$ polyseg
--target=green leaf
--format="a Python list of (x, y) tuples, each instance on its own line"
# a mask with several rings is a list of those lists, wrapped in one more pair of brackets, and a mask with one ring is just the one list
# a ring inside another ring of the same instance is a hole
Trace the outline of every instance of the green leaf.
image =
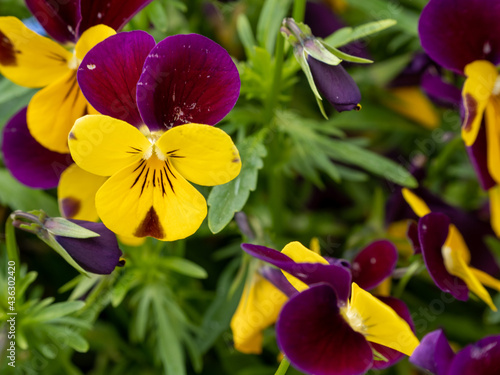
[(264, 164), (262, 159), (266, 156), (267, 152), (260, 137), (254, 136), (246, 139), (238, 146), (242, 163), (242, 168), (240, 174), (234, 179), (226, 184), (217, 186), (213, 188), (208, 198), (208, 204), (210, 208), (208, 215), (208, 226), (213, 233), (218, 233), (230, 222), (233, 217), (235, 212), (242, 210), (249, 197), (251, 191), (256, 190), (258, 175), (258, 170), (262, 168)]
[(259, 20), (257, 26), (257, 40), (260, 46), (266, 49), (271, 55), (274, 51), (275, 41), (280, 29), (282, 20), (286, 16), (292, 0), (266, 0), (260, 14)]
[(179, 257), (167, 257), (159, 260), (160, 264), (158, 265), (165, 268), (190, 277), (197, 278), (207, 278), (208, 276), (207, 272), (200, 266), (193, 262), (187, 259)]
[(56, 319), (70, 314), (79, 310), (85, 306), (85, 302), (81, 301), (67, 301), (53, 304), (49, 306), (44, 309), (33, 318), (38, 321), (48, 321)]
[(335, 55), (339, 58), (343, 60), (358, 63), (373, 63), (373, 61), (368, 59), (363, 58), (347, 54), (333, 47), (326, 45), (326, 47), (331, 53)]
[(354, 28), (349, 27), (345, 27), (338, 30), (325, 39), (324, 42), (329, 46), (336, 48), (343, 46), (351, 42), (365, 37), (376, 33), (388, 28), (398, 23), (392, 19), (383, 20), (367, 23)]
[(58, 216), (59, 212), (58, 206), (55, 198), (50, 196), (41, 190), (34, 190), (23, 185), (13, 178), (6, 169), (0, 169), (0, 202), (14, 209), (18, 209), (24, 211), (30, 211), (34, 209), (43, 209), (50, 216)]
[(256, 42), (254, 37), (250, 23), (246, 15), (243, 13), (238, 16), (236, 25), (239, 38), (246, 52), (247, 56), (253, 55), (254, 51), (254, 47), (256, 46)]
[(87, 229), (68, 220), (64, 218), (60, 217), (51, 217), (46, 220), (44, 224), (45, 228), (50, 232), (55, 235), (66, 237), (77, 238), (88, 238), (99, 237), (99, 234)]

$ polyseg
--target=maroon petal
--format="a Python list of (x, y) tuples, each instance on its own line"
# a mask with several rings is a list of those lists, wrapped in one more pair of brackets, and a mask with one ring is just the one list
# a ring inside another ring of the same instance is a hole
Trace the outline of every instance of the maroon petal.
[(353, 330), (340, 314), (334, 290), (329, 285), (321, 284), (313, 286), (291, 298), (283, 307), (276, 325), (276, 333), (279, 346), (294, 367), (308, 374), (323, 375), (347, 375), (364, 374), (371, 366), (373, 359), (372, 350), (363, 335)]
[(294, 276), (308, 285), (323, 283), (327, 284), (334, 289), (341, 304), (345, 304), (350, 294), (351, 278), (351, 274), (349, 270), (342, 266), (329, 264), (328, 265), (317, 263), (297, 263), (286, 255), (273, 249), (262, 246), (243, 243), (241, 246), (244, 251), (255, 257), (273, 265)]
[(473, 145), (469, 147), (466, 147), (467, 152), (472, 165), (475, 171), (482, 188), (486, 191), (492, 187), (496, 185), (496, 183), (493, 179), (489, 172), (488, 168), (487, 159), (487, 146), (485, 125), (483, 121), (480, 127), (477, 137)]
[(334, 66), (326, 64), (309, 56), (307, 61), (317, 88), (321, 94), (331, 103), (338, 112), (347, 111), (357, 109), (361, 99), (361, 94), (357, 85), (353, 79), (341, 65)]
[(464, 301), (468, 300), (468, 289), (464, 281), (448, 273), (445, 267), (441, 249), (445, 242), (449, 231), (450, 219), (446, 215), (439, 213), (431, 213), (419, 219), (419, 237), (423, 258), (430, 276), (438, 287), (445, 292), (451, 293), (456, 299)]
[(28, 8), (38, 21), (51, 37), (61, 43), (75, 42), (77, 38), (76, 34), (77, 26), (80, 20), (80, 1), (74, 0), (57, 1), (39, 0), (26, 0), (26, 4)]
[(135, 126), (141, 126), (143, 122), (138, 110), (136, 100), (136, 87), (147, 56), (155, 44), (154, 38), (145, 32), (141, 31), (132, 31), (119, 33), (108, 38), (91, 49), (83, 59), (78, 71), (78, 82), (83, 93), (91, 105), (102, 114), (123, 120)]
[(78, 35), (80, 36), (84, 31), (93, 26), (100, 24), (104, 24), (118, 31), (137, 13), (153, 0), (86, 0), (81, 2), (81, 21), (78, 28)]
[(240, 81), (237, 69), (226, 50), (206, 37), (195, 34), (177, 35), (168, 37), (156, 45), (150, 53), (144, 65), (143, 73), (138, 83), (137, 100), (141, 116), (150, 129), (162, 129), (186, 123), (197, 123), (213, 125), (220, 121), (233, 107), (238, 99), (240, 87)]
[(496, 0), (431, 0), (423, 9), (419, 22), (419, 33), (422, 46), (429, 56), (441, 66), (459, 73), (463, 73), (464, 66), (476, 60), (488, 60), (497, 65), (500, 61), (500, 24), (497, 19), (500, 12), (500, 3)]
[(445, 107), (458, 108), (462, 100), (461, 95), (461, 90), (457, 87), (451, 84), (444, 81), (441, 76), (437, 74), (433, 74), (428, 71), (422, 75), (421, 82), (421, 87), (432, 100), (438, 104)]
[(450, 364), (455, 355), (448, 342), (441, 328), (424, 336), (419, 345), (415, 350), (409, 359), (411, 363), (426, 370), (427, 370), (436, 375), (447, 375)]
[(363, 289), (368, 290), (373, 288), (380, 284), (385, 279), (391, 275), (396, 265), (398, 257), (397, 249), (390, 241), (384, 240), (380, 240), (372, 243), (362, 250), (354, 259), (352, 263), (352, 279)]
[(407, 234), (408, 239), (411, 243), (414, 250), (414, 254), (421, 254), (421, 248), (418, 235), (418, 223), (415, 221), (411, 220), (408, 225)]
[[(405, 356), (404, 354), (400, 352), (382, 345), (370, 342), (370, 344), (374, 349), (385, 357), (389, 361), (374, 361), (372, 368), (375, 369), (384, 369), (390, 367)], [(402, 318), (408, 323), (411, 328), (413, 332), (415, 331), (413, 321), (410, 312), (408, 308), (404, 302), (396, 298), (392, 297), (381, 297), (377, 296), (381, 301), (388, 305)]]
[(104, 224), (78, 220), (70, 220), (70, 221), (96, 233), (100, 234), (100, 237), (88, 238), (85, 239), (55, 236), (56, 240), (81, 267), (87, 271), (98, 274), (109, 274), (113, 271), (115, 267), (119, 265), (122, 253), (118, 246), (116, 235), (104, 226)]
[(2, 150), (4, 157), (4, 163), (14, 177), (23, 184), (32, 188), (47, 189), (57, 187), (61, 173), (73, 162), (70, 154), (63, 154), (51, 151), (45, 148), (36, 141), (31, 135), (28, 129), (26, 119), (26, 108), (24, 108), (14, 115), (6, 125), (3, 131)]
[(483, 339), (474, 344), (469, 345), (457, 353), (450, 367), (448, 374), (459, 375), (489, 375), (498, 374), (500, 367), (500, 336), (491, 336)]

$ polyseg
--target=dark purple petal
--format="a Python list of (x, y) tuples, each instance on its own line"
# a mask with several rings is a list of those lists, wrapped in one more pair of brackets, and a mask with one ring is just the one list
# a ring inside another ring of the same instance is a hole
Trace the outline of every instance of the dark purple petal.
[(497, 184), (490, 174), (488, 169), (487, 156), (487, 145), (485, 125), (484, 120), (480, 127), (477, 137), (473, 145), (469, 147), (465, 146), (472, 165), (475, 171), (482, 188), (486, 191)]
[(241, 246), (244, 251), (255, 257), (273, 265), (294, 276), (308, 285), (323, 283), (329, 284), (335, 291), (338, 299), (341, 304), (345, 304), (350, 294), (351, 282), (351, 273), (347, 268), (337, 265), (328, 265), (317, 263), (296, 263), (288, 256), (276, 250), (262, 246), (243, 243)]
[(491, 336), (483, 339), (474, 344), (469, 345), (457, 353), (450, 367), (448, 374), (459, 375), (489, 375), (498, 374), (500, 367), (500, 336)]
[(347, 111), (359, 108), (358, 106), (361, 100), (361, 94), (357, 85), (353, 79), (341, 65), (334, 66), (326, 64), (309, 56), (307, 60), (315, 83), (321, 95), (325, 97), (334, 107), (338, 112)]
[(409, 63), (388, 85), (389, 88), (398, 87), (419, 86), (422, 78), (422, 76), (427, 69), (434, 64), (427, 54), (423, 53), (417, 53), (412, 59)]
[(335, 293), (331, 287), (325, 284), (313, 286), (291, 298), (283, 307), (276, 325), (276, 334), (279, 347), (294, 367), (308, 374), (323, 375), (347, 375), (364, 374), (371, 366), (373, 359), (371, 348), (363, 335), (353, 330), (340, 314)]
[(304, 23), (309, 26), (313, 35), (324, 39), (337, 30), (345, 26), (341, 21), (330, 9), (327, 5), (320, 3), (316, 3), (309, 1), (306, 4)]
[(144, 69), (138, 84), (137, 93), (137, 102), (142, 118), (151, 130), (163, 129), (186, 123), (197, 123), (213, 125), (220, 121), (233, 107), (238, 99), (240, 87), (240, 81), (237, 69), (226, 50), (206, 37), (195, 34), (170, 36), (158, 43), (149, 54), (144, 65)]
[(455, 355), (448, 342), (441, 328), (424, 336), (419, 345), (415, 350), (409, 359), (411, 363), (426, 370), (427, 370), (436, 375), (447, 375), (450, 364)]
[(411, 220), (408, 225), (407, 234), (408, 239), (411, 243), (414, 250), (414, 254), (421, 254), (421, 248), (419, 239), (418, 234), (418, 223), (415, 221)]
[(421, 14), (419, 22), (419, 33), (422, 46), (427, 54), (436, 62), (446, 68), (462, 74), (465, 66), (475, 60), (488, 60), (496, 65), (500, 62), (500, 24), (497, 19), (500, 12), (500, 3), (496, 0), (431, 0), (424, 8)]
[(298, 293), (298, 292), (292, 285), (284, 275), (282, 271), (279, 269), (268, 266), (264, 266), (260, 268), (260, 274), (277, 288), (283, 292), (286, 296), (290, 297)]
[(101, 223), (97, 223), (79, 220), (70, 220), (70, 221), (96, 233), (100, 234), (100, 237), (88, 238), (85, 239), (55, 236), (56, 240), (81, 267), (87, 271), (98, 274), (110, 274), (119, 263), (122, 253), (118, 246), (116, 235)]
[(468, 300), (468, 289), (464, 281), (459, 278), (448, 273), (445, 267), (441, 249), (447, 238), (450, 222), (449, 217), (441, 213), (431, 213), (419, 219), (419, 237), (423, 258), (429, 273), (434, 282), (441, 290), (451, 293), (456, 299), (464, 301)]
[[(388, 359), (388, 361), (374, 361), (372, 368), (375, 369), (382, 369), (390, 367), (405, 356), (404, 354), (400, 352), (382, 345), (370, 342), (370, 345), (378, 352)], [(377, 296), (382, 302), (388, 305), (402, 318), (408, 323), (414, 333), (414, 326), (409, 309), (404, 302), (396, 298), (392, 297), (381, 297)]]
[(41, 0), (26, 0), (26, 4), (28, 8), (38, 21), (51, 37), (61, 43), (76, 42), (77, 37), (76, 34), (77, 26), (80, 20), (80, 1), (74, 0), (55, 1)]
[(87, 53), (78, 69), (78, 82), (85, 97), (94, 108), (101, 113), (127, 122), (135, 126), (141, 126), (143, 122), (138, 110), (136, 100), (136, 86), (143, 69), (144, 61), (155, 44), (154, 38), (145, 32), (141, 31), (133, 31), (119, 33), (110, 37), (98, 44)]
[(449, 83), (445, 82), (439, 74), (434, 74), (428, 71), (422, 75), (420, 84), (425, 93), (436, 103), (444, 107), (459, 108), (460, 104), (462, 100), (461, 95), (461, 90), (457, 87)]
[(357, 283), (362, 289), (368, 290), (373, 288), (380, 284), (385, 279), (391, 275), (396, 265), (398, 257), (397, 249), (390, 241), (384, 240), (380, 240), (372, 243), (365, 248), (353, 259), (352, 266), (352, 276), (353, 282)]
[(78, 28), (78, 35), (80, 36), (84, 31), (93, 26), (100, 24), (104, 24), (118, 31), (137, 13), (153, 0), (85, 0), (81, 2), (81, 21)]
[(38, 143), (31, 135), (28, 129), (26, 119), (26, 108), (24, 108), (12, 117), (3, 130), (2, 149), (5, 165), (16, 179), (25, 185), (34, 188), (47, 189), (57, 187), (61, 173), (73, 162), (70, 154), (62, 154), (48, 150)]

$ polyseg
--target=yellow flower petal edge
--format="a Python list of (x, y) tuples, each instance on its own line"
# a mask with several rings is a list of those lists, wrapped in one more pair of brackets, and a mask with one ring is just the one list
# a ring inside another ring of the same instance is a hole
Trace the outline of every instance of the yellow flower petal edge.
[(81, 36), (76, 44), (75, 49), (75, 53), (77, 61), (81, 61), (85, 57), (86, 53), (97, 44), (109, 37), (116, 34), (116, 31), (108, 26), (100, 24), (92, 27), (86, 30)]
[(485, 119), (487, 146), (487, 162), (488, 170), (491, 176), (499, 185), (500, 181), (500, 170), (499, 166), (500, 154), (500, 102), (499, 98), (492, 96), (487, 104), (485, 114)]
[(140, 159), (134, 162), (109, 178), (99, 190), (96, 195), (96, 207), (100, 218), (107, 227), (118, 235), (128, 237), (144, 237), (149, 236), (165, 241), (172, 241), (190, 236), (198, 229), (207, 213), (206, 201), (202, 195), (180, 175), (167, 160), (161, 161), (154, 153), (148, 160)]
[[(283, 248), (281, 252), (289, 257), (297, 263), (312, 263), (329, 264), (327, 260), (317, 253), (307, 248), (298, 241), (295, 241), (288, 244)], [(307, 284), (286, 272), (282, 271), (284, 275), (294, 288), (300, 292), (308, 288)]]
[(1, 48), (2, 52), (0, 56), (0, 73), (10, 80), (19, 85), (34, 88), (43, 87), (59, 79), (70, 71), (69, 63), (72, 58), (72, 53), (48, 38), (42, 36), (27, 28), (20, 20), (15, 17), (0, 17), (0, 32)]
[(405, 200), (410, 206), (417, 216), (422, 217), (430, 213), (431, 211), (425, 202), (419, 197), (413, 193), (413, 192), (406, 188), (402, 188), (402, 194)]
[(262, 351), (262, 342), (263, 336), (262, 331), (276, 322), (281, 308), (287, 300), (286, 294), (284, 294), (272, 284), (260, 275), (254, 274), (251, 287), (245, 286), (243, 293), (236, 311), (231, 320), (230, 326), (232, 331), (235, 349), (241, 352), (249, 354), (260, 354)]
[(353, 329), (363, 334), (367, 340), (393, 349), (410, 356), (419, 344), (419, 341), (412, 331), (408, 323), (397, 314), (392, 308), (375, 297), (368, 292), (360, 288), (356, 283), (352, 283), (351, 300), (344, 314)]
[(449, 231), (445, 242), (443, 247), (448, 247), (452, 249), (462, 258), (466, 265), (470, 263), (470, 252), (460, 232), (455, 225), (451, 224), (449, 226)]
[(72, 164), (62, 173), (58, 187), (58, 198), (59, 208), (62, 215), (67, 218), (79, 220), (96, 221), (99, 219), (95, 206), (95, 196), (98, 190), (106, 180), (106, 177), (96, 175), (88, 172), (82, 169), (75, 164)]
[(145, 136), (135, 127), (123, 121), (115, 119), (111, 117), (102, 115), (87, 115), (77, 120), (72, 128), (68, 138), (69, 149), (74, 160), (81, 168), (95, 174), (103, 176), (110, 176), (131, 164), (142, 160), (144, 153), (151, 148), (151, 144)]
[(212, 186), (223, 184), (228, 182), (235, 178), (239, 173), (241, 169), (241, 160), (237, 149), (230, 136), (220, 129), (212, 126), (200, 124), (187, 124), (175, 127), (165, 132), (157, 143), (161, 151), (170, 158), (175, 169), (185, 178), (190, 181), (199, 185)]
[(490, 201), (490, 212), (491, 220), (490, 218), (492, 228), (497, 236), (500, 237), (500, 185), (496, 185), (488, 190), (488, 193)]
[(467, 146), (472, 146), (475, 141), (481, 125), (482, 117), (493, 90), (498, 74), (494, 65), (488, 61), (482, 60), (478, 60), (466, 65), (465, 70), (466, 80), (462, 92), (462, 98), (464, 103), (465, 115), (464, 122), (462, 128), (462, 138)]

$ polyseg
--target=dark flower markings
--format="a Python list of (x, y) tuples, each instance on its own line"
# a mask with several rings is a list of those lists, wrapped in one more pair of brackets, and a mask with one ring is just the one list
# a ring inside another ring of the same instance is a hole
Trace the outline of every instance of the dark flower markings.
[[(175, 194), (175, 191), (172, 183), (170, 177), (177, 178), (170, 168), (170, 163), (168, 159), (164, 161), (164, 165), (160, 168), (153, 168), (153, 171), (151, 180), (148, 178), (151, 167), (148, 167), (146, 160), (142, 159), (137, 166), (133, 171), (134, 173), (140, 169), (139, 173), (130, 188), (131, 189), (138, 183), (142, 176), (143, 181), (141, 187), (141, 191), (139, 197), (143, 194), (145, 187), (146, 189), (152, 181), (153, 187), (161, 186), (162, 192), (162, 198), (167, 194), (165, 187), (165, 181), (167, 181), (171, 191)], [(158, 171), (159, 176), (160, 177), (156, 176)]]
[(14, 46), (9, 38), (4, 34), (0, 30), (0, 64), (4, 66), (17, 66), (17, 61), (16, 54), (21, 52), (16, 50), (15, 51)]
[(68, 218), (72, 218), (76, 216), (80, 210), (81, 208), (81, 202), (79, 199), (72, 197), (65, 197), (61, 202), (61, 208), (65, 217)]
[(463, 128), (467, 131), (470, 130), (473, 121), (477, 114), (477, 103), (475, 99), (471, 95), (467, 93), (464, 99), (465, 103), (465, 120), (463, 124)]
[(161, 238), (165, 237), (164, 231), (160, 223), (158, 215), (155, 210), (153, 206), (151, 206), (144, 219), (139, 226), (134, 234), (135, 236), (140, 237), (144, 237), (149, 236), (157, 238)]

